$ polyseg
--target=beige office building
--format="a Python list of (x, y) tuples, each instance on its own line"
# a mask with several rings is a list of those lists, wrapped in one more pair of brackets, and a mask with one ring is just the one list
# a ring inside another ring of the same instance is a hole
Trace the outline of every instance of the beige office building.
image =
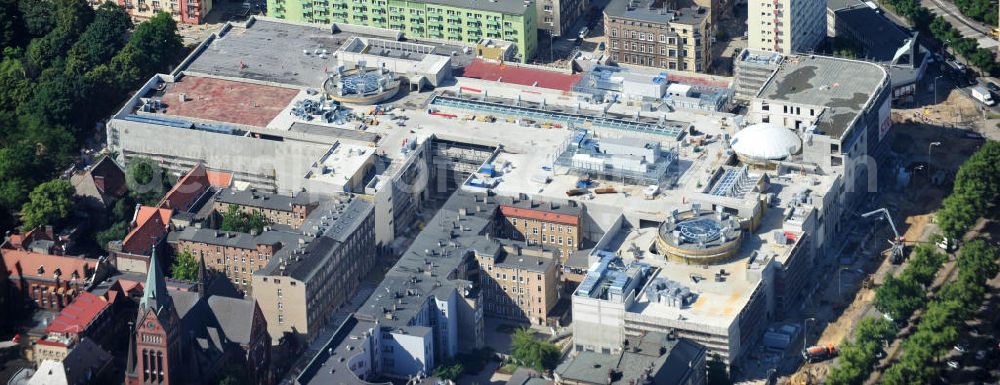
[(267, 321), (268, 331), (276, 343), (284, 333), (290, 333), (310, 342), (326, 323), (331, 313), (353, 295), (361, 281), (375, 264), (374, 223), (374, 210), (371, 202), (358, 198), (325, 201), (304, 223), (303, 228), (316, 238), (279, 250), (266, 266), (253, 275), (252, 291)]
[(785, 54), (794, 53), (808, 53), (814, 51), (823, 41), (826, 35), (826, 1), (814, 0), (750, 0), (748, 4), (748, 48)]

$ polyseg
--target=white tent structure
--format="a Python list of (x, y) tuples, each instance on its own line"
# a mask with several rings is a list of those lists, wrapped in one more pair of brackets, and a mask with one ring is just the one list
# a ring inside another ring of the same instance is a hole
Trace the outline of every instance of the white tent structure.
[(799, 152), (802, 146), (802, 141), (795, 132), (770, 122), (751, 125), (736, 133), (730, 143), (733, 150), (743, 162), (752, 164), (765, 165), (773, 161), (783, 160)]

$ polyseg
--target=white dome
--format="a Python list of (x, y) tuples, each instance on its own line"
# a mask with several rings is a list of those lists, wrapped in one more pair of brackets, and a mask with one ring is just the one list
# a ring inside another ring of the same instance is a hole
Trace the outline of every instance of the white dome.
[(751, 125), (736, 133), (731, 142), (731, 147), (739, 156), (755, 160), (781, 160), (799, 152), (801, 148), (801, 139), (792, 131), (772, 123), (762, 123)]

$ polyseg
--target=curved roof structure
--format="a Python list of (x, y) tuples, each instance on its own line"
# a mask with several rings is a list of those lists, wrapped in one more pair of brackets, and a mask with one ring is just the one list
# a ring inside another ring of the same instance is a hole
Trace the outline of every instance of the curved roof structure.
[(741, 157), (757, 160), (781, 160), (801, 151), (802, 141), (795, 132), (772, 123), (762, 123), (749, 126), (736, 133), (731, 142), (732, 149)]

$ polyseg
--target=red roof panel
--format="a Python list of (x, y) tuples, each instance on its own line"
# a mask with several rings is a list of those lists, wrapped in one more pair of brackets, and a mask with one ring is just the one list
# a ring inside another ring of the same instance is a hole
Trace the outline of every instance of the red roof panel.
[(532, 86), (563, 91), (571, 91), (573, 86), (581, 79), (581, 74), (566, 74), (561, 72), (530, 68), (509, 64), (500, 64), (487, 62), (481, 59), (474, 59), (469, 65), (465, 66), (462, 77), (473, 78), (491, 81), (499, 80), (504, 83), (509, 83), (527, 86)]

